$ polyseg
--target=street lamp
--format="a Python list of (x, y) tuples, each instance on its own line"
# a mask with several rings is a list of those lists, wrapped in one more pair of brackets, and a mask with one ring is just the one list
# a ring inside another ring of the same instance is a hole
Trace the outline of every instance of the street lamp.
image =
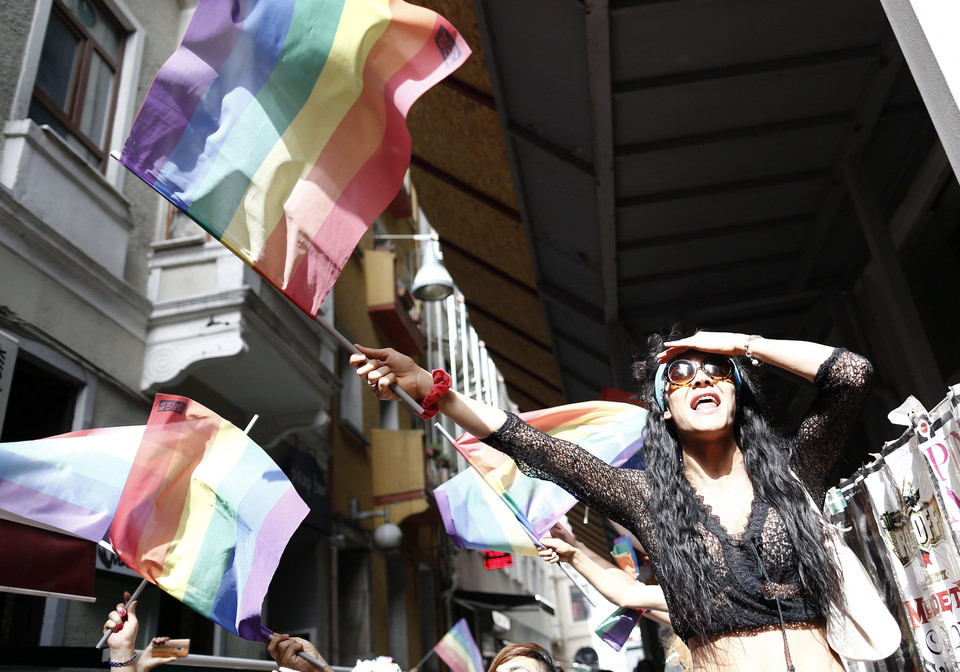
[(389, 521), (389, 506), (381, 509), (366, 511), (360, 511), (359, 500), (353, 497), (350, 501), (350, 520), (359, 520), (379, 516), (384, 516), (384, 523), (377, 527), (373, 534), (373, 540), (376, 547), (384, 551), (399, 548), (402, 541), (402, 529)]
[(374, 234), (374, 240), (392, 240), (396, 239), (415, 240), (425, 244), (420, 245), (420, 266), (414, 278), (411, 288), (412, 295), (422, 301), (438, 301), (446, 298), (454, 292), (454, 283), (451, 276), (440, 260), (439, 255), (439, 242), (435, 233), (422, 233), (420, 234)]
[(422, 249), (422, 263), (415, 276), (411, 289), (414, 296), (423, 301), (438, 301), (446, 298), (454, 292), (454, 284), (452, 278), (437, 256), (435, 246), (439, 248), (439, 242), (430, 240)]

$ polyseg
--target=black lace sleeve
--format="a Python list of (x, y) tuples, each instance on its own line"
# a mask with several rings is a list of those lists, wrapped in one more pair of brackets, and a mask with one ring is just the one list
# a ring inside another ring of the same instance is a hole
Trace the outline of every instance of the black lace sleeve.
[(645, 472), (634, 469), (612, 467), (575, 444), (552, 437), (528, 425), (513, 414), (508, 414), (507, 421), (483, 442), (513, 457), (522, 472), (529, 476), (553, 482), (599, 513), (623, 525), (635, 533), (646, 548), (651, 524), (647, 508), (650, 494)]
[(793, 440), (792, 466), (816, 500), (823, 501), (826, 477), (838, 459), (856, 424), (868, 390), (873, 368), (868, 359), (847, 350), (838, 348), (820, 367), (814, 381), (819, 388), (818, 394), (802, 422)]

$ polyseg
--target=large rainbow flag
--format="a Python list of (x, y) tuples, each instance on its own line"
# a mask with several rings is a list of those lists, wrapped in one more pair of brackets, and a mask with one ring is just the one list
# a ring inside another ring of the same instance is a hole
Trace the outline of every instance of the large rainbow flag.
[(96, 542), (104, 539), (113, 519), (135, 453), (144, 433), (143, 426), (83, 430), (38, 440), (0, 443), (0, 517), (38, 527), (55, 530)]
[(478, 647), (470, 632), (466, 620), (462, 618), (454, 625), (434, 647), (434, 651), (447, 665), (454, 672), (484, 672), (483, 660)]
[(264, 597), (285, 546), (309, 510), (278, 466), (242, 431), (203, 406), (184, 397), (157, 395), (144, 435), (119, 502), (109, 536), (118, 555), (128, 567), (227, 630), (253, 641), (262, 641), (260, 613)]
[(411, 143), (405, 120), (410, 106), (427, 90), (457, 68), (471, 51), (450, 23), (431, 10), (398, 0), (200, 0), (180, 47), (161, 68), (132, 127), (119, 162), (177, 206), (313, 317), (366, 229), (398, 193), (410, 159)]
[[(446, 530), (455, 544), (461, 548), (498, 550), (526, 555), (537, 555), (536, 543), (575, 503), (576, 499), (556, 484), (523, 475), (511, 458), (466, 433), (455, 442), (455, 446), (473, 468), (458, 474), (435, 489), (434, 493)], [(646, 410), (633, 404), (604, 401), (593, 401), (573, 404), (520, 414), (523, 420), (543, 432), (577, 444), (609, 464), (620, 467), (642, 447), (642, 434), (646, 419)]]

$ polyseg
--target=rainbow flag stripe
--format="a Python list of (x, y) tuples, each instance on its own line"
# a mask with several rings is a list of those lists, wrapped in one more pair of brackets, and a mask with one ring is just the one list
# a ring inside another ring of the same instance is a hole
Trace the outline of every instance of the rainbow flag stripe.
[(128, 567), (227, 630), (253, 641), (261, 641), (260, 612), (264, 597), (285, 546), (309, 510), (276, 464), (242, 431), (203, 406), (183, 397), (157, 395), (145, 432), (118, 505), (110, 536), (116, 552)]
[[(455, 476), (435, 489), (434, 494), (447, 531), (456, 545), (462, 548), (498, 550), (526, 555), (536, 555), (535, 542), (577, 502), (574, 497), (555, 484), (525, 476), (508, 456), (488, 446), (468, 433), (456, 440), (455, 447), (474, 469)], [(609, 464), (620, 467), (642, 447), (641, 437), (646, 418), (646, 410), (633, 404), (604, 401), (591, 401), (525, 413), (519, 416), (534, 427), (548, 434), (577, 444)]]
[(434, 647), (434, 650), (453, 672), (484, 672), (483, 660), (478, 647), (470, 632), (465, 619), (460, 619), (444, 636)]
[(458, 67), (471, 51), (451, 24), (431, 10), (399, 0), (200, 0), (180, 47), (161, 68), (132, 127), (119, 159), (122, 164), (177, 206), (313, 317), (369, 224), (384, 210), (400, 189), (410, 159), (411, 141), (405, 122), (408, 109), (423, 93)]
[(4, 443), (0, 444), (0, 508), (6, 515), (0, 516), (30, 525), (52, 529), (96, 542), (106, 537), (134, 456), (144, 432), (143, 426), (83, 430), (39, 440)]

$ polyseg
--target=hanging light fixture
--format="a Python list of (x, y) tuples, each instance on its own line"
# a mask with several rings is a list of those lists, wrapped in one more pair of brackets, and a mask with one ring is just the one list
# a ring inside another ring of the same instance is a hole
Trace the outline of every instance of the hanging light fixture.
[(454, 284), (451, 276), (438, 257), (436, 250), (438, 242), (434, 240), (429, 240), (422, 247), (422, 263), (415, 276), (411, 289), (413, 296), (422, 301), (436, 301), (444, 299), (451, 295), (454, 290)]

